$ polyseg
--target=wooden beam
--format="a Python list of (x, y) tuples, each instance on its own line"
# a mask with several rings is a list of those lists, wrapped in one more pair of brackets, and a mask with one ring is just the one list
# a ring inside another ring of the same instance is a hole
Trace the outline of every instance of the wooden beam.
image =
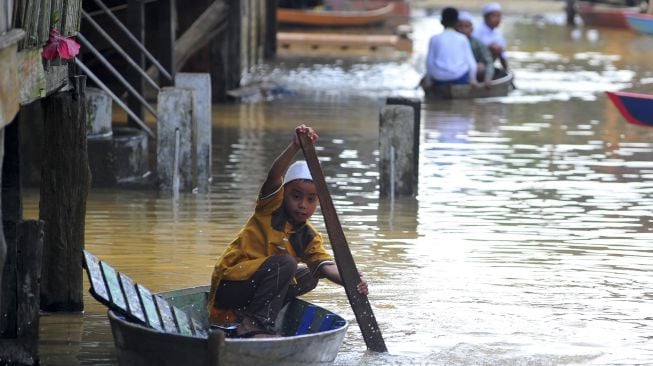
[(158, 44), (157, 48), (158, 52), (158, 59), (160, 63), (172, 76), (172, 81), (161, 75), (159, 77), (159, 86), (170, 86), (174, 85), (174, 75), (176, 72), (175, 55), (176, 31), (176, 0), (160, 0), (158, 3)]
[(266, 24), (264, 45), (264, 58), (267, 60), (273, 59), (276, 55), (277, 47), (277, 35), (278, 29), (277, 14), (278, 0), (266, 0), (266, 5), (265, 9), (266, 15)]
[[(132, 34), (140, 43), (144, 44), (145, 36), (145, 5), (143, 1), (139, 0), (128, 0), (127, 5), (127, 17), (126, 26)], [(142, 76), (137, 70), (132, 67), (128, 67), (125, 71), (125, 75), (130, 84), (138, 94), (143, 95), (144, 85), (144, 81)], [(129, 55), (140, 68), (144, 70), (145, 62), (145, 56), (141, 51), (134, 43), (127, 40), (124, 48)], [(127, 99), (127, 105), (139, 120), (143, 120), (144, 114), (144, 108), (137, 96), (129, 93)], [(138, 127), (138, 123), (133, 117), (128, 117), (128, 125), (134, 127)]]

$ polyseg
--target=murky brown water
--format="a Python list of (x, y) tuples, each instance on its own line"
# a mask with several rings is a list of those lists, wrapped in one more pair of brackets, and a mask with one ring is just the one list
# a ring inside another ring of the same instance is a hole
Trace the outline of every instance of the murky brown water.
[[(653, 280), (648, 271), (653, 256), (651, 211), (653, 207), (653, 130), (627, 125), (601, 91), (618, 88), (653, 91), (653, 39), (620, 30), (572, 30), (562, 26), (562, 14), (554, 18), (507, 18), (505, 26), (519, 89), (509, 97), (491, 100), (440, 102), (423, 106), (419, 196), (401, 199), (393, 203), (377, 197), (378, 110), (386, 95), (420, 96), (414, 89), (421, 73), (426, 39), (438, 29), (436, 17), (415, 19), (417, 53), (410, 60), (386, 62), (283, 61), (260, 69), (256, 76), (279, 82), (298, 94), (263, 103), (215, 106), (214, 117), (214, 182), (208, 195), (185, 194), (176, 202), (155, 192), (94, 190), (89, 197), (86, 241), (89, 250), (156, 292), (208, 283), (213, 263), (252, 211), (253, 201), (270, 163), (289, 138), (293, 126), (306, 121), (320, 131), (319, 152), (355, 260), (370, 282), (370, 298), (390, 352), (386, 354), (367, 353), (356, 325), (352, 325), (336, 363), (340, 365), (363, 364), (517, 365), (608, 364), (632, 365), (653, 363)], [(105, 309), (87, 295), (85, 315), (43, 316), (41, 351), (44, 365), (116, 364)], [(327, 282), (306, 297), (354, 320), (343, 290)], [(27, 192), (26, 216), (36, 217), (35, 192)], [(318, 226), (323, 227), (320, 215), (315, 216)]]

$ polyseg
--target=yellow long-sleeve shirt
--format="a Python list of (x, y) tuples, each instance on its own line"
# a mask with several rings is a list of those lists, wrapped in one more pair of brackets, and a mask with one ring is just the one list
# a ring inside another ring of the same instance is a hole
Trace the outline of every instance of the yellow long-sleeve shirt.
[(294, 227), (289, 222), (283, 206), (284, 188), (282, 187), (269, 196), (258, 199), (254, 213), (239, 233), (237, 237), (222, 254), (215, 266), (212, 275), (208, 306), (212, 321), (220, 321), (215, 317), (216, 310), (213, 306), (217, 287), (221, 280), (230, 280), (234, 281), (245, 280), (251, 277), (254, 273), (269, 256), (281, 254), (288, 254), (305, 263), (314, 274), (323, 263), (332, 263), (332, 256), (324, 249), (322, 236), (309, 221), (299, 227)]

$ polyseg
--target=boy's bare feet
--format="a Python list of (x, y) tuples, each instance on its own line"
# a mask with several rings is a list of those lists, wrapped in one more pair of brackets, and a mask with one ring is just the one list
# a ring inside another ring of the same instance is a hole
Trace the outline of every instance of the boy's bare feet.
[(248, 317), (244, 317), (238, 328), (236, 329), (235, 334), (237, 338), (272, 338), (279, 337), (278, 335), (265, 329), (261, 327), (254, 321)]

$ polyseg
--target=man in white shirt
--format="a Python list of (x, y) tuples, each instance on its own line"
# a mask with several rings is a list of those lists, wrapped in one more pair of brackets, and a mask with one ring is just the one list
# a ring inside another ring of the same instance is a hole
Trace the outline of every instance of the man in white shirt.
[(493, 55), (494, 59), (498, 58), (502, 66), (507, 73), (508, 69), (508, 66), (505, 49), (507, 44), (505, 39), (498, 27), (500, 25), (502, 16), (500, 3), (489, 3), (483, 7), (482, 12), (485, 21), (478, 27), (474, 30), (474, 36), (486, 45), (487, 45)]
[(448, 7), (442, 10), (441, 19), (441, 23), (445, 28), (443, 32), (434, 36), (430, 39), (426, 62), (427, 74), (435, 84), (470, 84), (477, 85), (476, 78), (477, 64), (473, 55), (469, 40), (462, 34), (453, 29), (458, 20), (458, 11), (454, 8)]

